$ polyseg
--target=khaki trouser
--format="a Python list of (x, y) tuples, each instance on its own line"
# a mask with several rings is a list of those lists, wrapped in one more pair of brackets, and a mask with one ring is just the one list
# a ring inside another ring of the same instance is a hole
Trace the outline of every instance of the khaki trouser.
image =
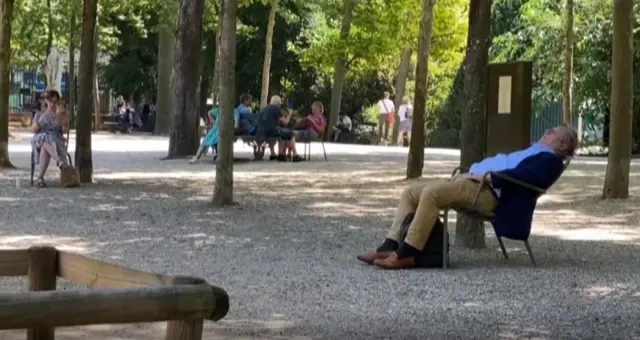
[[(394, 220), (386, 238), (399, 241), (402, 230), (402, 223), (408, 214), (415, 211), (415, 216), (409, 228), (405, 242), (418, 250), (422, 250), (427, 241), (441, 210), (452, 205), (472, 205), (481, 183), (466, 178), (457, 180), (437, 180), (426, 183), (420, 183), (411, 185), (404, 190), (401, 196)], [(474, 208), (482, 212), (493, 212), (498, 202), (489, 188), (482, 190)]]
[(388, 113), (390, 114), (380, 114), (379, 118), (378, 127), (378, 138), (381, 143), (387, 140), (388, 138), (390, 127), (389, 116), (394, 114), (392, 113)]

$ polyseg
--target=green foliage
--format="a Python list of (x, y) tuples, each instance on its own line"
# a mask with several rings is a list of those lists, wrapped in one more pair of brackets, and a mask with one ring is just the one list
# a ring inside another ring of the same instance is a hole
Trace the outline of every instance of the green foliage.
[[(361, 105), (366, 105), (365, 117), (372, 121), (377, 121), (374, 110), (368, 108), (379, 99), (381, 91), (393, 89), (392, 83), (397, 71), (401, 50), (406, 47), (416, 47), (421, 14), (415, 10), (421, 8), (421, 0), (380, 1), (372, 0), (363, 0), (355, 7), (349, 39), (345, 43), (339, 39), (342, 2), (325, 1), (323, 6), (311, 15), (308, 28), (303, 33), (309, 44), (308, 48), (297, 50), (304, 65), (317, 71), (322, 77), (329, 78), (333, 73), (333, 69), (337, 56), (343, 53), (347, 56), (349, 71), (345, 88), (342, 111), (349, 112), (357, 111)], [(464, 55), (467, 26), (466, 0), (438, 0), (434, 10), (434, 22), (429, 70), (427, 109), (432, 113), (444, 102), (450, 90), (456, 70)], [(351, 106), (348, 99), (351, 86), (360, 85), (357, 79), (366, 80), (377, 92), (370, 94), (354, 89), (364, 99), (360, 105)], [(406, 94), (411, 97), (414, 85), (413, 78), (414, 74), (410, 73)], [(431, 120), (435, 119), (434, 115), (428, 115)], [(387, 84), (378, 88), (377, 84)]]
[[(271, 74), (271, 92), (283, 95), (298, 108), (306, 111), (311, 101), (318, 99), (330, 103), (331, 78), (336, 56), (345, 54), (349, 63), (349, 71), (345, 85), (342, 112), (353, 113), (376, 102), (382, 91), (392, 89), (402, 48), (417, 46), (420, 0), (359, 0), (354, 10), (351, 33), (348, 41), (340, 41), (339, 36), (344, 0), (280, 0), (274, 35)], [(154, 98), (157, 73), (157, 30), (162, 25), (174, 25), (179, 0), (101, 0), (99, 11), (100, 42), (99, 47), (101, 54), (109, 56), (110, 62), (100, 68), (103, 85), (126, 97), (141, 95)], [(81, 23), (82, 0), (51, 0), (53, 17), (52, 26), (48, 25), (48, 9), (42, 2), (34, 0), (22, 0), (21, 6), (16, 7), (15, 35), (12, 43), (15, 64), (24, 67), (35, 67), (47, 59), (47, 34), (51, 30), (53, 38), (52, 44), (65, 51), (71, 35), (79, 45), (80, 24), (72, 35), (68, 24), (70, 15), (75, 15)], [(439, 0), (436, 7), (428, 92), (428, 108), (431, 113), (445, 100), (458, 66), (462, 59), (466, 40), (466, 0)], [(237, 93), (247, 92), (256, 95), (260, 92), (260, 78), (270, 0), (241, 0), (238, 13), (237, 72)], [(219, 0), (207, 0), (204, 29), (203, 48), (205, 67), (203, 72), (212, 72), (215, 51), (212, 47), (218, 26)], [(406, 95), (412, 95), (414, 73), (410, 72)]]
[[(554, 102), (562, 100), (562, 91), (564, 42), (564, 1), (550, 0), (494, 0), (492, 11), (492, 38), (493, 44), (490, 51), (491, 62), (511, 62), (523, 60), (533, 61), (533, 76), (534, 80), (533, 97), (534, 112), (540, 112)], [(601, 124), (610, 104), (610, 77), (612, 42), (612, 2), (597, 0), (574, 0), (575, 32), (573, 88), (574, 112), (583, 115), (585, 121), (592, 125)], [(447, 146), (457, 146), (458, 141), (454, 138), (458, 132), (450, 133), (450, 129), (459, 127), (459, 111), (455, 104), (462, 92), (454, 85), (454, 90), (439, 114), (440, 123), (432, 143), (440, 143)], [(636, 53), (634, 60), (634, 73), (640, 77), (640, 39), (637, 29), (634, 36), (634, 46)], [(640, 96), (640, 82), (635, 82), (634, 93)], [(640, 14), (635, 6), (636, 16)]]
[[(110, 63), (101, 68), (102, 82), (115, 93), (121, 95), (128, 99), (144, 94), (148, 97), (153, 98), (157, 87), (157, 46), (158, 38), (156, 32), (145, 32), (124, 17), (112, 15), (103, 19), (103, 24), (114, 28), (115, 37), (120, 42), (110, 57)], [(144, 26), (153, 27), (157, 22), (157, 16), (148, 16)]]

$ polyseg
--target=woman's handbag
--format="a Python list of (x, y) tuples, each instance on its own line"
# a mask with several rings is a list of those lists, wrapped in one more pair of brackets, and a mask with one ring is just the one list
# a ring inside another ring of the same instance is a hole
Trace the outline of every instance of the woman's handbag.
[(63, 187), (67, 188), (80, 186), (79, 179), (79, 172), (75, 167), (71, 166), (64, 166), (60, 168), (60, 182)]

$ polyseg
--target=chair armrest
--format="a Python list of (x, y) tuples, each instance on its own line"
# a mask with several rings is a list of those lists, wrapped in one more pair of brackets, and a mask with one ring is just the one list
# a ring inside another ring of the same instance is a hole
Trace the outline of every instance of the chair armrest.
[(486, 174), (485, 173), (485, 178), (488, 176), (494, 176), (498, 177), (502, 179), (518, 185), (524, 188), (526, 188), (539, 193), (542, 194), (546, 193), (546, 190), (540, 188), (520, 180), (514, 178), (504, 174), (497, 172), (490, 172)]
[(491, 172), (489, 172), (484, 175), (483, 174), (482, 180), (473, 201), (472, 206), (474, 208), (479, 198), (480, 194), (485, 187), (491, 189), (489, 190), (493, 190), (491, 186), (489, 185)]
[(465, 172), (468, 172), (468, 168), (459, 166), (459, 167), (454, 168), (454, 170), (452, 172), (451, 177), (455, 177), (457, 174)]

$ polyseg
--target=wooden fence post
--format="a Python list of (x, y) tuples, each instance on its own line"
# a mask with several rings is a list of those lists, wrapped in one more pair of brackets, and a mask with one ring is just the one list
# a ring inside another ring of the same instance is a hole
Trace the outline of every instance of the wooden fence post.
[[(28, 287), (29, 291), (47, 291), (56, 290), (57, 272), (57, 248), (50, 246), (31, 246), (28, 251)], [(54, 328), (35, 328), (27, 330), (27, 340), (54, 340), (55, 336), (55, 332)]]
[[(203, 331), (203, 319), (198, 320), (191, 320), (169, 321), (167, 323), (166, 335), (165, 340), (201, 340)], [(190, 284), (206, 284), (206, 281), (202, 279), (193, 277), (178, 276), (171, 279), (171, 285)]]

